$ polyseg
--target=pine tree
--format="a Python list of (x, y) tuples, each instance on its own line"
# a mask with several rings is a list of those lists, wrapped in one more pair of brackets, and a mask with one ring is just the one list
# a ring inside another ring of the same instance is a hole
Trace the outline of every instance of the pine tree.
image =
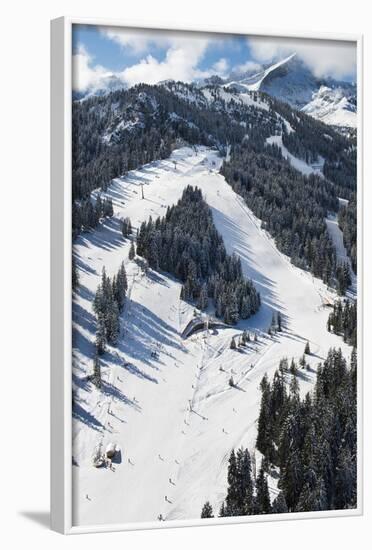
[(298, 399), (299, 395), (299, 384), (296, 375), (292, 375), (290, 385), (290, 389), (289, 389), (291, 397), (297, 399)]
[(203, 506), (201, 514), (201, 518), (213, 518), (214, 516), (212, 507), (209, 501), (207, 501)]
[(100, 316), (97, 321), (96, 339), (95, 343), (96, 349), (98, 355), (102, 355), (104, 352), (106, 348), (106, 339), (104, 323), (103, 318)]
[(312, 488), (308, 482), (304, 485), (298, 500), (296, 511), (300, 512), (315, 511), (319, 511), (326, 510), (328, 506), (326, 493), (323, 480), (321, 479), (315, 482), (315, 486)]
[(261, 391), (261, 401), (258, 422), (258, 429), (256, 445), (258, 450), (265, 456), (272, 457), (274, 452), (272, 433), (272, 420), (273, 420), (271, 412), (271, 388), (266, 374), (261, 381), (260, 387)]
[(132, 233), (132, 228), (131, 221), (129, 217), (127, 217), (121, 221), (121, 229), (123, 237), (125, 238), (129, 237)]
[(271, 506), (268, 485), (264, 470), (261, 466), (257, 479), (256, 484), (255, 509), (256, 514), (266, 514), (271, 512)]
[(234, 337), (233, 336), (230, 344), (230, 349), (234, 350), (238, 349), (237, 348), (236, 342)]
[(282, 491), (280, 491), (277, 496), (273, 502), (272, 507), (272, 512), (275, 513), (286, 513), (288, 512), (288, 508)]
[(253, 490), (252, 471), (251, 458), (248, 449), (244, 449), (244, 451), (240, 452), (238, 459), (238, 467), (240, 486), (240, 499), (239, 503), (241, 511), (241, 515), (248, 515), (252, 514), (253, 510)]
[(282, 330), (282, 319), (281, 314), (278, 310), (277, 317), (277, 328), (278, 332), (281, 332)]
[(104, 217), (112, 217), (114, 212), (113, 211), (113, 206), (112, 199), (110, 198), (108, 198), (103, 201), (103, 213)]
[(228, 487), (226, 499), (225, 510), (226, 515), (230, 516), (234, 516), (239, 515), (240, 510), (238, 506), (239, 490), (238, 473), (237, 462), (235, 453), (233, 448), (230, 454), (229, 460), (227, 480), (228, 482)]
[(76, 262), (74, 256), (72, 258), (72, 288), (74, 292), (78, 287), (79, 285), (79, 274), (77, 268)]
[(312, 354), (311, 353), (310, 348), (309, 341), (307, 341), (305, 347), (304, 353), (308, 355)]
[(114, 294), (118, 307), (120, 313), (123, 309), (124, 304), (127, 288), (128, 290), (128, 285), (125, 267), (123, 262), (122, 262), (118, 271), (116, 279), (116, 288)]
[(100, 361), (98, 355), (95, 355), (93, 368), (92, 381), (96, 386), (97, 388), (101, 388), (102, 383), (101, 374), (101, 368)]
[(290, 371), (291, 375), (296, 376), (297, 376), (298, 372), (298, 369), (293, 358), (292, 358), (290, 367)]
[(133, 241), (132, 242), (130, 246), (129, 253), (129, 255), (128, 256), (131, 261), (135, 258), (136, 253), (135, 248)]
[(289, 371), (288, 362), (287, 358), (284, 358), (280, 360), (279, 367), (279, 371), (281, 376), (282, 382), (284, 381), (285, 377), (288, 373)]
[(219, 517), (226, 517), (227, 515), (226, 511), (225, 502), (223, 502), (220, 508)]
[(281, 477), (280, 475), (279, 485), (283, 492), (288, 506), (289, 511), (294, 511), (301, 491), (303, 480), (303, 469), (296, 447), (292, 451), (288, 449), (287, 459), (281, 471)]
[(120, 329), (119, 318), (119, 309), (116, 301), (113, 301), (110, 305), (108, 312), (107, 323), (107, 328), (106, 332), (107, 336), (107, 341), (111, 344), (116, 345), (118, 338)]
[(273, 312), (272, 315), (271, 327), (274, 333), (276, 331), (277, 327), (277, 316), (275, 312)]
[(203, 311), (207, 308), (208, 304), (208, 295), (207, 286), (205, 282), (201, 287), (201, 288), (197, 303), (197, 307), (202, 311)]

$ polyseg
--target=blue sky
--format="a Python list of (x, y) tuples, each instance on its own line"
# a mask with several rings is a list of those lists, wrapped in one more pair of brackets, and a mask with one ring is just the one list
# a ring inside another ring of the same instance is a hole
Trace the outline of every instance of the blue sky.
[(183, 33), (171, 31), (157, 31), (84, 25), (74, 25), (73, 34), (73, 86), (76, 91), (98, 86), (102, 78), (112, 74), (130, 86), (142, 81), (152, 84), (165, 79), (190, 81), (215, 74), (226, 77), (233, 71), (259, 70), (260, 66), (275, 59), (283, 58), (295, 52), (317, 76), (332, 76), (340, 79), (351, 80), (355, 79), (356, 61), (356, 49), (354, 43), (344, 43), (295, 39), (283, 39), (264, 37), (251, 37), (234, 35)]
[[(115, 41), (109, 38), (95, 26), (91, 26), (75, 25), (73, 35), (73, 51), (76, 51), (81, 44), (85, 46), (86, 50), (94, 55), (94, 62), (105, 67), (113, 72), (122, 70), (125, 67), (140, 61), (143, 57), (143, 50), (137, 51), (130, 47), (123, 47)], [(241, 36), (227, 37), (222, 40), (217, 38), (212, 38), (217, 35), (208, 35), (210, 43), (206, 50), (204, 55), (200, 62), (200, 68), (205, 71), (221, 58), (227, 58), (232, 66), (237, 66), (243, 64), (247, 61), (252, 58), (246, 38)], [(153, 43), (148, 53), (159, 59), (164, 58), (168, 47)]]

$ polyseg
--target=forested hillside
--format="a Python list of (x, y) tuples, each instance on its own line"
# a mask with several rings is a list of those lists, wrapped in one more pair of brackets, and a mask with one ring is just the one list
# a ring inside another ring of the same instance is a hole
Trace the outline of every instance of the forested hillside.
[(150, 267), (166, 271), (174, 275), (183, 282), (181, 297), (185, 300), (195, 300), (198, 307), (202, 310), (207, 309), (209, 299), (212, 299), (217, 317), (222, 318), (227, 324), (234, 324), (240, 319), (246, 319), (256, 312), (260, 305), (260, 298), (251, 281), (244, 279), (239, 258), (227, 254), (222, 238), (218, 233), (214, 225), (211, 213), (198, 188), (189, 186), (184, 191), (182, 197), (175, 206), (168, 208), (165, 217), (142, 223), (137, 240), (137, 253), (148, 260)]
[[(93, 204), (90, 194), (93, 189), (100, 188), (104, 191), (114, 178), (155, 159), (167, 158), (180, 139), (190, 144), (216, 145), (223, 153), (231, 146), (231, 152), (221, 171), (235, 191), (242, 195), (253, 212), (264, 222), (264, 226), (274, 238), (279, 249), (291, 258), (295, 265), (310, 271), (329, 285), (343, 288), (343, 272), (338, 268), (335, 251), (324, 220), (329, 211), (337, 212), (339, 208), (338, 197), (350, 199), (355, 198), (356, 179), (356, 148), (348, 139), (324, 124), (294, 110), (288, 105), (260, 93), (251, 93), (245, 104), (239, 95), (215, 85), (209, 85), (202, 89), (183, 83), (170, 83), (165, 86), (150, 86), (142, 84), (128, 90), (120, 90), (102, 97), (95, 97), (73, 104), (73, 238), (82, 230), (96, 227), (102, 217), (112, 215), (112, 206), (99, 200)], [(305, 176), (293, 169), (277, 147), (266, 143), (267, 137), (282, 134), (283, 143), (294, 155), (310, 163), (322, 160), (325, 178), (317, 175)], [(344, 241), (355, 271), (356, 265), (356, 219), (355, 202), (350, 202), (348, 208), (342, 207), (340, 213), (340, 226), (344, 231)]]
[(256, 144), (252, 146), (248, 140), (233, 148), (229, 161), (223, 164), (222, 173), (237, 193), (241, 195), (255, 215), (264, 222), (264, 227), (273, 236), (278, 247), (282, 252), (289, 256), (294, 264), (304, 269), (308, 269), (329, 285), (336, 275), (337, 264), (335, 251), (324, 220), (329, 210), (338, 210), (338, 201), (333, 185), (318, 176), (304, 176), (295, 170), (282, 158), (280, 150), (274, 146), (267, 146), (265, 151), (257, 152)]
[(341, 206), (338, 216), (338, 222), (343, 234), (343, 241), (351, 261), (352, 267), (355, 273), (357, 273), (357, 211), (355, 193), (349, 203), (345, 206)]
[(333, 310), (329, 316), (327, 326), (328, 330), (337, 334), (343, 336), (344, 341), (355, 347), (357, 346), (357, 302), (349, 302), (347, 299), (344, 304), (339, 299), (333, 306)]
[[(257, 449), (264, 455), (259, 471), (255, 475), (249, 450), (239, 449), (231, 452), (227, 475), (228, 486), (226, 498), (217, 513), (220, 517), (258, 514), (331, 510), (354, 508), (357, 503), (357, 426), (356, 387), (357, 375), (356, 352), (352, 352), (351, 363), (347, 364), (340, 350), (331, 349), (324, 364), (319, 366), (314, 390), (301, 400), (299, 394), (299, 381), (300, 371), (294, 363), (289, 367), (287, 359), (282, 359), (271, 383), (265, 375), (261, 382), (261, 404), (258, 422)], [(269, 496), (268, 478), (275, 470), (279, 471), (278, 494), (271, 503)], [(214, 511), (207, 502), (202, 511), (202, 517), (212, 517)]]

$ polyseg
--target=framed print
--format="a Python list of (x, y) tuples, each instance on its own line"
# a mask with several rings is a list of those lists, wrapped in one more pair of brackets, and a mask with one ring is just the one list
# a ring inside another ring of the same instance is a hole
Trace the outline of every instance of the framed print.
[(362, 513), (361, 354), (362, 285), (361, 230), (361, 85), (361, 37), (265, 33), (246, 29), (154, 29), (122, 22), (63, 18), (52, 21), (52, 404), (52, 463), (51, 492), (53, 529), (67, 533), (355, 515)]

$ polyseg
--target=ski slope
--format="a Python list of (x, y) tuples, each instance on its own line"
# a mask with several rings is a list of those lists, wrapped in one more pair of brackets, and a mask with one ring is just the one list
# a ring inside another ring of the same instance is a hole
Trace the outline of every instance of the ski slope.
[[(282, 356), (300, 358), (308, 339), (313, 355), (308, 358), (312, 370), (300, 372), (300, 389), (303, 394), (313, 386), (317, 364), (325, 358), (329, 346), (341, 347), (347, 355), (351, 351), (340, 338), (326, 331), (328, 312), (326, 305), (336, 297), (322, 282), (292, 265), (278, 250), (257, 219), (219, 173), (221, 159), (216, 151), (203, 147), (193, 149), (185, 147), (173, 152), (170, 159), (154, 162), (115, 180), (106, 193), (113, 200), (115, 216), (95, 231), (80, 235), (74, 248), (81, 283), (73, 303), (73, 382), (75, 403), (73, 425), (73, 523), (82, 525), (157, 521), (159, 514), (167, 521), (199, 518), (202, 505), (208, 499), (217, 513), (225, 494), (228, 457), (231, 449), (243, 445), (254, 451), (260, 396), (259, 384), (264, 374), (273, 375)], [(244, 274), (252, 279), (261, 294), (262, 306), (257, 315), (233, 328), (219, 328), (199, 332), (184, 340), (180, 335), (193, 316), (193, 307), (180, 300), (181, 283), (163, 273), (145, 272), (137, 262), (128, 260), (130, 241), (122, 239), (119, 218), (129, 216), (135, 229), (147, 218), (165, 214), (167, 205), (175, 204), (188, 184), (200, 186), (211, 209), (216, 227), (223, 237), (227, 250), (240, 256)], [(85, 379), (92, 369), (95, 324), (91, 306), (103, 265), (110, 276), (116, 273), (123, 259), (128, 273), (129, 291), (121, 321), (122, 333), (117, 347), (108, 349), (102, 360), (103, 391), (98, 390)], [(114, 442), (121, 448), (113, 469), (92, 467), (92, 455), (95, 447)], [(229, 350), (231, 338), (245, 328), (258, 335), (258, 342), (249, 344), (244, 351)], [(280, 311), (284, 322), (284, 331), (271, 337), (266, 334), (274, 311)], [(232, 375), (237, 388), (229, 387), (228, 380)], [(145, 197), (141, 199), (141, 186)]]
[(281, 149), (283, 157), (290, 163), (292, 167), (303, 174), (303, 175), (308, 176), (311, 174), (317, 175), (324, 178), (323, 171), (324, 159), (320, 157), (318, 163), (308, 164), (303, 160), (297, 157), (290, 153), (283, 143), (281, 135), (276, 135), (268, 137), (265, 141), (269, 144), (275, 144)]
[[(347, 295), (349, 298), (356, 299), (357, 295), (357, 279), (356, 275), (353, 270), (350, 258), (347, 253), (346, 249), (343, 242), (343, 234), (338, 224), (338, 216), (333, 214), (329, 214), (325, 221), (327, 226), (328, 231), (331, 238), (336, 251), (337, 259), (339, 263), (347, 263), (349, 267), (351, 278), (351, 285), (347, 292)], [(342, 199), (339, 199), (341, 203)]]

